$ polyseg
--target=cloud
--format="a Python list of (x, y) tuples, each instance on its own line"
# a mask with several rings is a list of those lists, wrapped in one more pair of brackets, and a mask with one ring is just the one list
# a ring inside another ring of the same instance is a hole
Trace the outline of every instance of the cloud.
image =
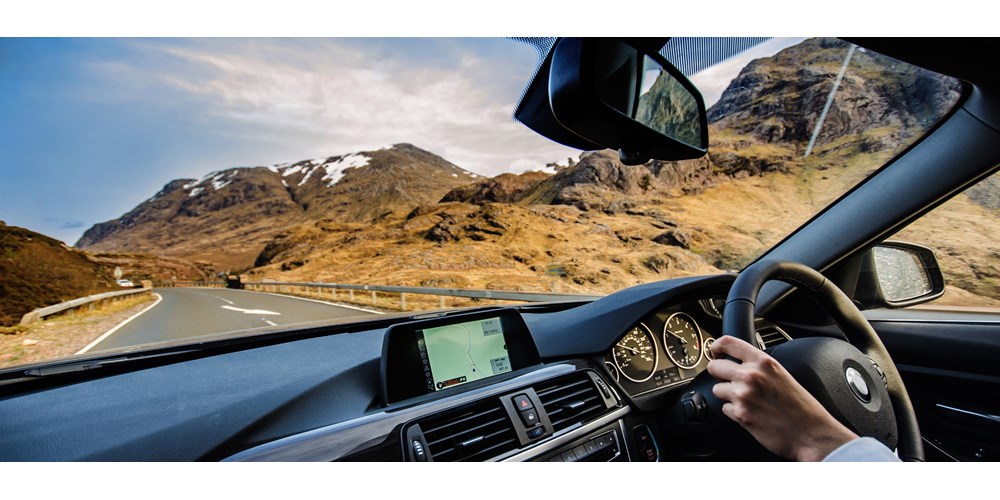
[(503, 40), (488, 43), (510, 45), (500, 49), (492, 45), (482, 54), (476, 51), (486, 41), (431, 41), (420, 39), (392, 42), (327, 40), (240, 40), (138, 41), (133, 47), (157, 64), (153, 69), (134, 61), (100, 65), (100, 71), (143, 82), (141, 86), (160, 86), (159, 91), (144, 90), (141, 94), (188, 101), (199, 113), (218, 125), (214, 133), (249, 141), (268, 141), (284, 146), (273, 151), (274, 157), (255, 159), (260, 164), (373, 149), (405, 141), (441, 155), (460, 166), (487, 175), (521, 169), (532, 161), (539, 169), (549, 162), (576, 156), (578, 152), (546, 140), (510, 118), (516, 100), (533, 71), (536, 55), (530, 47)]
[(80, 228), (84, 227), (84, 222), (77, 220), (67, 221), (60, 225), (60, 229), (73, 229)]

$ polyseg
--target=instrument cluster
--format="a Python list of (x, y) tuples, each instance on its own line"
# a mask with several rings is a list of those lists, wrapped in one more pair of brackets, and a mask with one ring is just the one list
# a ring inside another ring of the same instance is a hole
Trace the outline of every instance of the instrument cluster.
[(665, 308), (641, 320), (620, 338), (605, 356), (605, 365), (617, 382), (633, 396), (678, 385), (692, 378), (704, 369), (710, 359), (709, 347), (717, 335), (721, 334), (721, 318), (718, 312), (717, 299), (705, 299)]

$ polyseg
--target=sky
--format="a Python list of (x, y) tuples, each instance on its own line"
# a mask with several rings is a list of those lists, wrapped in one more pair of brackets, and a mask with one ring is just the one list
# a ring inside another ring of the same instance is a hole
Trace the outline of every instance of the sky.
[[(517, 42), (498, 38), (335, 39), (175, 38), (0, 38), (0, 203), (0, 220), (39, 232), (72, 244), (93, 224), (117, 218), (160, 190), (169, 180), (201, 177), (211, 171), (240, 166), (260, 166), (375, 149), (402, 142), (412, 143), (469, 170), (488, 176), (543, 168), (546, 163), (577, 157), (579, 153), (537, 135), (511, 118), (514, 106), (538, 63), (535, 49)], [(692, 78), (711, 105), (748, 59), (772, 54), (791, 43), (779, 40), (766, 43)]]

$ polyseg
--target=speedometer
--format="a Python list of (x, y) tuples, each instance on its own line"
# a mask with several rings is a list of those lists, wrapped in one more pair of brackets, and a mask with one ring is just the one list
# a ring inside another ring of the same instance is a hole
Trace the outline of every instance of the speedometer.
[(688, 315), (684, 313), (675, 313), (668, 318), (664, 326), (663, 339), (665, 350), (672, 361), (679, 367), (685, 369), (693, 369), (701, 361), (703, 353), (703, 338), (697, 323)]
[(655, 370), (657, 362), (657, 354), (652, 333), (644, 324), (640, 324), (632, 329), (613, 346), (613, 357), (616, 365), (624, 377), (633, 382), (643, 382), (651, 378)]

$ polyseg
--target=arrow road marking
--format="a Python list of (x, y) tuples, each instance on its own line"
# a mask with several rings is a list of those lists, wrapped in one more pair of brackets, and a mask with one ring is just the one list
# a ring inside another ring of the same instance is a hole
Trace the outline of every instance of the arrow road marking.
[(277, 326), (277, 323), (262, 318), (262, 320), (270, 326)]
[(232, 310), (232, 311), (241, 312), (245, 314), (273, 315), (281, 315), (281, 313), (277, 312), (259, 309), (245, 309), (228, 305), (220, 307), (223, 309)]

